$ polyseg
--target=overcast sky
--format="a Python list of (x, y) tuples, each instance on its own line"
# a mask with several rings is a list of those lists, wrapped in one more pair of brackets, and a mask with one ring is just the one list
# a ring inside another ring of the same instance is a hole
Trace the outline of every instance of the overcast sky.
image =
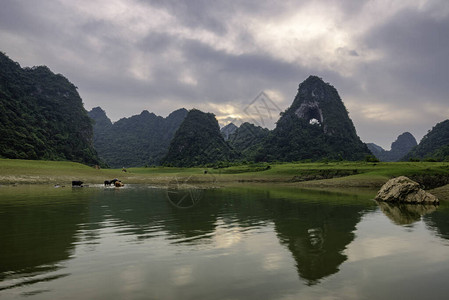
[[(232, 119), (241, 120), (246, 118), (245, 109), (262, 90), (273, 101), (272, 106), (283, 112), (292, 102), (299, 84), (310, 75), (317, 75), (337, 89), (350, 114), (359, 135), (364, 142), (374, 142), (387, 149), (399, 134), (408, 130), (419, 140), (437, 123), (449, 118), (449, 0), (415, 0), (411, 1), (375, 0), (272, 1), (258, 0), (236, 1), (188, 0), (1, 0), (0, 13), (0, 50), (23, 66), (47, 65), (53, 72), (62, 74), (75, 84), (87, 110), (100, 105), (113, 121), (140, 113), (144, 109), (164, 117), (177, 108), (195, 108), (214, 113), (222, 125)], [(279, 117), (277, 112), (276, 117), (265, 115), (265, 124), (269, 125)]]

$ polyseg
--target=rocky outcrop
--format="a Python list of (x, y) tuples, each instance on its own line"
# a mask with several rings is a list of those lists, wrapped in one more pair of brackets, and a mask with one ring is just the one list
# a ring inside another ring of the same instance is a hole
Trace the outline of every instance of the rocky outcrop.
[(435, 196), (421, 189), (418, 183), (404, 176), (399, 176), (401, 177), (394, 178), (390, 180), (381, 187), (374, 200), (381, 201), (401, 203), (421, 203), (419, 204), (430, 203), (436, 204), (440, 202)]

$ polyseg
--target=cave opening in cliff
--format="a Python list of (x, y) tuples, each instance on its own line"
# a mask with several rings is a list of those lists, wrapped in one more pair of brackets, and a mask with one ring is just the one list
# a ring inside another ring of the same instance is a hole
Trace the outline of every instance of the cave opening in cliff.
[(321, 125), (322, 121), (322, 114), (319, 108), (317, 107), (310, 107), (305, 113), (304, 115), (306, 120), (308, 120), (309, 124), (316, 125)]

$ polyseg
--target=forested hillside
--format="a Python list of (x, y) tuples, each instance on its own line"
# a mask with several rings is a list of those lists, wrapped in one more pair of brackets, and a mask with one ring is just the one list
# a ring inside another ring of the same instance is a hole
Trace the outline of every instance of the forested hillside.
[(187, 109), (180, 109), (173, 112), (165, 118), (156, 115), (145, 110), (140, 115), (136, 115), (129, 118), (123, 118), (113, 124), (101, 107), (96, 107), (89, 112), (89, 116), (94, 120), (94, 145), (100, 156), (108, 165), (115, 168), (144, 166), (159, 165), (162, 158), (166, 155), (170, 142), (179, 126), (187, 115)]
[(195, 109), (191, 109), (177, 131), (170, 145), (169, 150), (166, 156), (163, 160), (164, 165), (183, 167), (197, 166), (215, 163), (222, 161), (228, 161), (236, 159), (237, 155), (235, 152), (224, 139), (220, 131), (218, 123), (213, 114), (209, 113), (205, 113)]
[(441, 161), (449, 161), (449, 120), (446, 120), (435, 125), (423, 138), (418, 145), (409, 152), (402, 160), (417, 159), (425, 159)]
[(19, 64), (11, 60), (4, 53), (0, 53), (0, 157), (9, 158), (54, 160), (68, 160), (92, 165), (101, 164), (92, 143), (93, 132), (92, 125), (75, 86), (60, 74), (55, 74), (48, 68), (43, 66), (28, 68), (21, 68)]
[(355, 128), (341, 99), (336, 89), (316, 76), (311, 76), (299, 85), (298, 92), (291, 106), (283, 113), (275, 128), (271, 133), (257, 155), (259, 160), (269, 161), (273, 160), (288, 161), (333, 159), (342, 160), (362, 160), (371, 153), (357, 135)]
[(229, 144), (237, 151), (241, 153), (243, 159), (249, 161), (253, 161), (256, 159), (256, 155), (260, 150), (265, 140), (268, 136), (270, 131), (268, 129), (245, 122), (241, 126), (237, 128), (234, 132), (229, 138)]

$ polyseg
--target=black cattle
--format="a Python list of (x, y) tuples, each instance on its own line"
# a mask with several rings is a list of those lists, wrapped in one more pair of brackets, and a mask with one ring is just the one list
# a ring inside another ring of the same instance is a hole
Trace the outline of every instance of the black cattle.
[(119, 181), (118, 180), (116, 177), (115, 179), (108, 181), (110, 180), (105, 180), (104, 183), (105, 186), (115, 185), (115, 182)]
[(72, 187), (81, 187), (83, 186), (83, 182), (81, 181), (72, 181)]

